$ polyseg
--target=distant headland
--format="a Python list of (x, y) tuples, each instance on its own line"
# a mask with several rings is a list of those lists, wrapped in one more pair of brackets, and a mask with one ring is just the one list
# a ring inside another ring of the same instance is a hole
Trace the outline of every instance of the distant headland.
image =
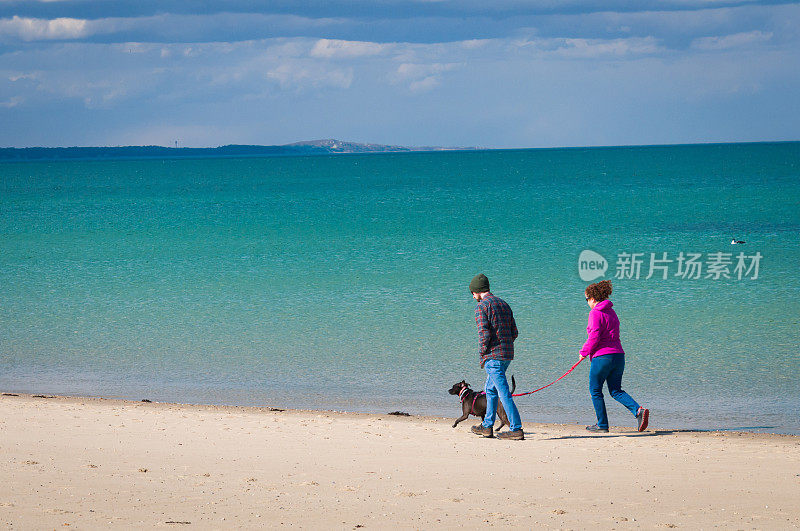
[(211, 148), (197, 148), (150, 146), (80, 147), (48, 147), (0, 148), (0, 161), (66, 160), (177, 158), (259, 157), (311, 155), (437, 151), (466, 150), (481, 149), (473, 147), (448, 147), (426, 146), (412, 147), (351, 142), (331, 139), (305, 141), (282, 145), (228, 145)]

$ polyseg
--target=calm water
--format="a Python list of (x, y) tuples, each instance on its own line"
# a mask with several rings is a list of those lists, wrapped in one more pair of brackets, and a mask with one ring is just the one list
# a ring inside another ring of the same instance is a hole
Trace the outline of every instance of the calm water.
[[(578, 265), (580, 251), (591, 248), (610, 263), (605, 278), (613, 278), (620, 253), (644, 253), (640, 278), (615, 278), (613, 299), (622, 323), (623, 344), (627, 352), (625, 390), (651, 409), (655, 428), (753, 429), (800, 434), (800, 277), (800, 143), (430, 153), (288, 158), (5, 163), (0, 166), (0, 390), (93, 395), (169, 401), (293, 407), (458, 416), (459, 404), (446, 390), (462, 378), (481, 389), (484, 377), (477, 363), (474, 303), (466, 287), (475, 273), (487, 273), (494, 292), (512, 304), (520, 331), (513, 371), (521, 392), (555, 380), (574, 362), (584, 339), (587, 312)], [(586, 367), (542, 392), (517, 400), (525, 421), (594, 423)], [(727, 278), (681, 278), (675, 261), (647, 280), (651, 252), (675, 260), (680, 253), (700, 253), (706, 267), (711, 252), (733, 253)], [(748, 257), (761, 253), (758, 272), (737, 279), (735, 267), (740, 251)], [(626, 410), (609, 399), (611, 424), (634, 425)], [(732, 236), (748, 243), (731, 247)]]

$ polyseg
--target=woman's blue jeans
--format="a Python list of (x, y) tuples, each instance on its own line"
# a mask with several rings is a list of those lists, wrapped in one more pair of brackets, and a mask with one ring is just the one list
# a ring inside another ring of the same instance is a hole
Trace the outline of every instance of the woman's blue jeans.
[(514, 431), (522, 429), (521, 419), (517, 408), (513, 401), (506, 377), (506, 372), (511, 360), (504, 360), (488, 359), (484, 365), (487, 375), (485, 386), (486, 399), (487, 403), (483, 426), (487, 428), (493, 427), (496, 417), (496, 413), (498, 398), (502, 404), (509, 420), (510, 430)]
[(608, 429), (609, 424), (602, 390), (604, 382), (607, 383), (610, 396), (629, 409), (635, 417), (640, 406), (636, 401), (621, 388), (622, 377), (624, 372), (625, 360), (624, 354), (616, 353), (593, 357), (591, 361), (590, 375), (590, 393), (596, 414), (598, 427)]

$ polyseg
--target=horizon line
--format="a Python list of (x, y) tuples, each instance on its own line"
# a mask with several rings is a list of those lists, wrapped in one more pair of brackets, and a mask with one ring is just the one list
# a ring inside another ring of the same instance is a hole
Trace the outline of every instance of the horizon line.
[[(754, 140), (732, 141), (715, 141), (629, 144), (603, 144), (581, 145), (497, 147), (477, 146), (406, 145), (394, 144), (385, 144), (334, 139), (323, 139), (307, 141), (299, 141), (282, 144), (222, 144), (215, 146), (173, 146), (157, 144), (96, 145), (26, 146), (21, 147), (9, 146), (0, 146), (0, 150), (53, 149), (110, 149), (133, 148), (157, 148), (169, 150), (210, 150), (231, 147), (248, 147), (259, 148), (282, 147), (317, 147), (312, 142), (334, 141), (352, 145), (373, 146), (421, 151), (467, 151), (490, 151), (548, 149), (583, 149), (606, 148), (641, 147), (668, 147), (704, 145), (757, 144), (794, 143), (800, 142), (800, 138), (791, 140)], [(331, 154), (352, 154), (345, 152), (331, 152)], [(382, 153), (378, 151), (373, 153)]]

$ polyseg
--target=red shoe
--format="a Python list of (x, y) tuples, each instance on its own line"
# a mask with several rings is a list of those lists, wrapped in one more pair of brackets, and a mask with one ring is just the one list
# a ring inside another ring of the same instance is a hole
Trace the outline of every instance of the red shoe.
[(642, 432), (648, 427), (649, 419), (649, 410), (642, 407), (640, 407), (636, 415), (638, 423), (638, 432)]

